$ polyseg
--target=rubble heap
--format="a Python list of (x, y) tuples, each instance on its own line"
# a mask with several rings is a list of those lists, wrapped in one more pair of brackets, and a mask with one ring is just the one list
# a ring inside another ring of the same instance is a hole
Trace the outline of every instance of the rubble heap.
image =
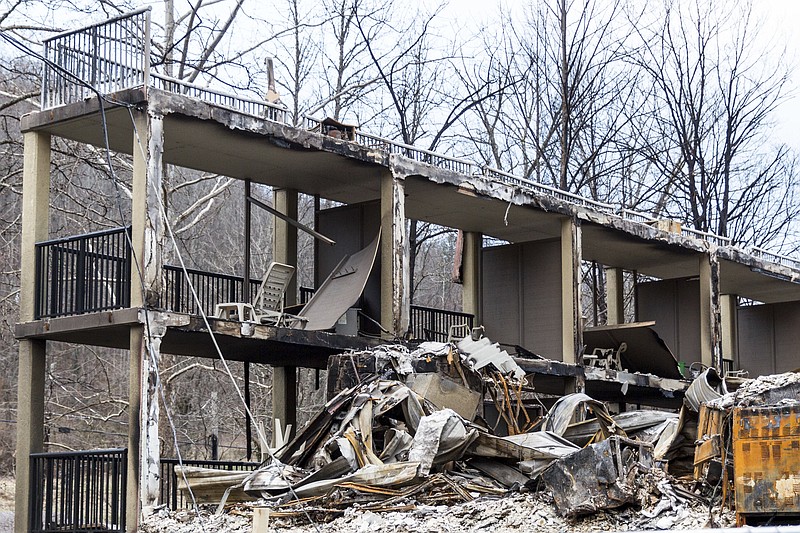
[[(539, 398), (515, 360), (488, 339), (467, 337), (457, 343), (424, 343), (414, 350), (392, 345), (341, 356), (339, 373), (329, 372), (329, 400), (307, 426), (252, 473), (212, 474), (191, 468), (180, 471), (181, 490), (195, 489), (214, 496), (207, 503), (219, 503), (216, 515), (160, 511), (160, 518), (147, 521), (144, 531), (181, 531), (180, 521), (191, 527), (207, 521), (213, 531), (236, 530), (252, 515), (252, 506), (269, 507), (270, 527), (295, 529), (328, 523), (324, 530), (350, 531), (419, 530), (465, 531), (487, 527), (522, 530), (547, 524), (554, 530), (563, 530), (565, 522), (578, 531), (596, 529), (661, 529), (732, 525), (734, 515), (723, 506), (731, 497), (729, 467), (730, 434), (719, 428), (722, 418), (710, 419), (710, 404), (719, 412), (744, 402), (770, 401), (796, 389), (800, 383), (795, 373), (750, 381), (731, 394), (713, 373), (703, 372), (680, 414), (646, 409), (611, 415), (605, 404), (579, 392), (556, 398)], [(492, 398), (496, 421), (490, 424), (484, 414), (484, 398)], [(541, 410), (528, 408), (532, 399), (538, 402)], [(209, 478), (221, 490), (209, 490)]]

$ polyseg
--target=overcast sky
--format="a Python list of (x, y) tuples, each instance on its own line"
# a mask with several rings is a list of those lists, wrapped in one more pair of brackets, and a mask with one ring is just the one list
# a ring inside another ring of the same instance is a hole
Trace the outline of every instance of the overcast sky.
[[(784, 103), (776, 117), (773, 138), (778, 142), (787, 143), (800, 153), (800, 0), (753, 0), (755, 15), (763, 19), (765, 40), (772, 39), (776, 49), (780, 49), (785, 42), (787, 59), (792, 67), (793, 72), (790, 82), (789, 92), (792, 96)], [(518, 9), (525, 3), (521, 0), (450, 0), (442, 15), (450, 21), (450, 25), (455, 28), (461, 27), (469, 20), (476, 28), (482, 22), (494, 17), (501, 5), (510, 6), (514, 9)], [(723, 2), (734, 2), (739, 0), (719, 0)]]

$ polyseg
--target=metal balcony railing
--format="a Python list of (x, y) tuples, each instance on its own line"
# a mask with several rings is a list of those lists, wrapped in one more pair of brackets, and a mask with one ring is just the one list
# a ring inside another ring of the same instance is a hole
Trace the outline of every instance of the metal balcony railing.
[[(200, 315), (200, 307), (207, 316), (213, 316), (216, 304), (226, 302), (243, 302), (243, 278), (234, 276), (191, 269), (187, 269), (186, 275), (181, 267), (164, 265), (165, 285), (162, 303), (164, 309), (171, 311), (196, 315)], [(250, 279), (248, 302), (252, 301), (257, 293), (261, 282), (259, 279)], [(189, 286), (190, 281), (197, 294), (201, 305), (199, 308)]]
[(125, 532), (127, 453), (125, 448), (74, 452), (37, 453), (30, 456), (31, 474), (30, 506), (31, 510), (31, 533), (78, 532)]
[(47, 61), (44, 67), (41, 97), (42, 110), (84, 100), (98, 93), (106, 94), (130, 88), (147, 86), (150, 67), (149, 57), (150, 45), (150, 9), (146, 8), (79, 29), (62, 33), (44, 40), (44, 56)]
[(448, 339), (449, 331), (452, 326), (457, 326), (468, 325), (470, 329), (474, 326), (474, 315), (467, 313), (451, 311), (427, 307), (412, 305), (410, 309), (410, 315), (409, 328), (413, 339), (420, 340), (446, 342)]
[(800, 261), (791, 257), (770, 252), (758, 247), (751, 247), (749, 251), (751, 255), (759, 259), (781, 265), (798, 270), (800, 270)]
[(130, 227), (114, 229), (37, 243), (35, 252), (36, 270), (36, 305), (34, 310), (36, 319), (71, 315), (130, 307), (131, 257), (129, 243)]

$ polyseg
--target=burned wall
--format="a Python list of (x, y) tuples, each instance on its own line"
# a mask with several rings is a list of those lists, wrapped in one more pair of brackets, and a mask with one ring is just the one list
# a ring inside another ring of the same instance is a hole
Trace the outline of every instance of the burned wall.
[(527, 242), (487, 248), (483, 249), (483, 285), (482, 314), (487, 336), (506, 344), (517, 344), (551, 359), (562, 360), (561, 316), (562, 312), (561, 291), (561, 252), (559, 239)]

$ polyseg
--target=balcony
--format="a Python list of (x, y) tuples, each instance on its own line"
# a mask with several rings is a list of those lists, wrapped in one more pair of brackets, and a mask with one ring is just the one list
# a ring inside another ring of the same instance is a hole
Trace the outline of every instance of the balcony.
[[(129, 243), (130, 227), (113, 229), (36, 243), (36, 300), (35, 319), (42, 320), (130, 308), (131, 287), (131, 256)], [(163, 269), (164, 288), (159, 307), (166, 311), (196, 316), (213, 316), (217, 303), (234, 301), (253, 300), (261, 284), (261, 279), (250, 279), (246, 290), (241, 276), (197, 270), (165, 265)], [(410, 337), (414, 340), (446, 341), (451, 327), (465, 325), (471, 328), (474, 324), (474, 316), (470, 314), (416, 305), (410, 307)], [(301, 302), (307, 301), (315, 290), (301, 286), (300, 292)], [(197, 300), (193, 296), (191, 288), (196, 292)]]

